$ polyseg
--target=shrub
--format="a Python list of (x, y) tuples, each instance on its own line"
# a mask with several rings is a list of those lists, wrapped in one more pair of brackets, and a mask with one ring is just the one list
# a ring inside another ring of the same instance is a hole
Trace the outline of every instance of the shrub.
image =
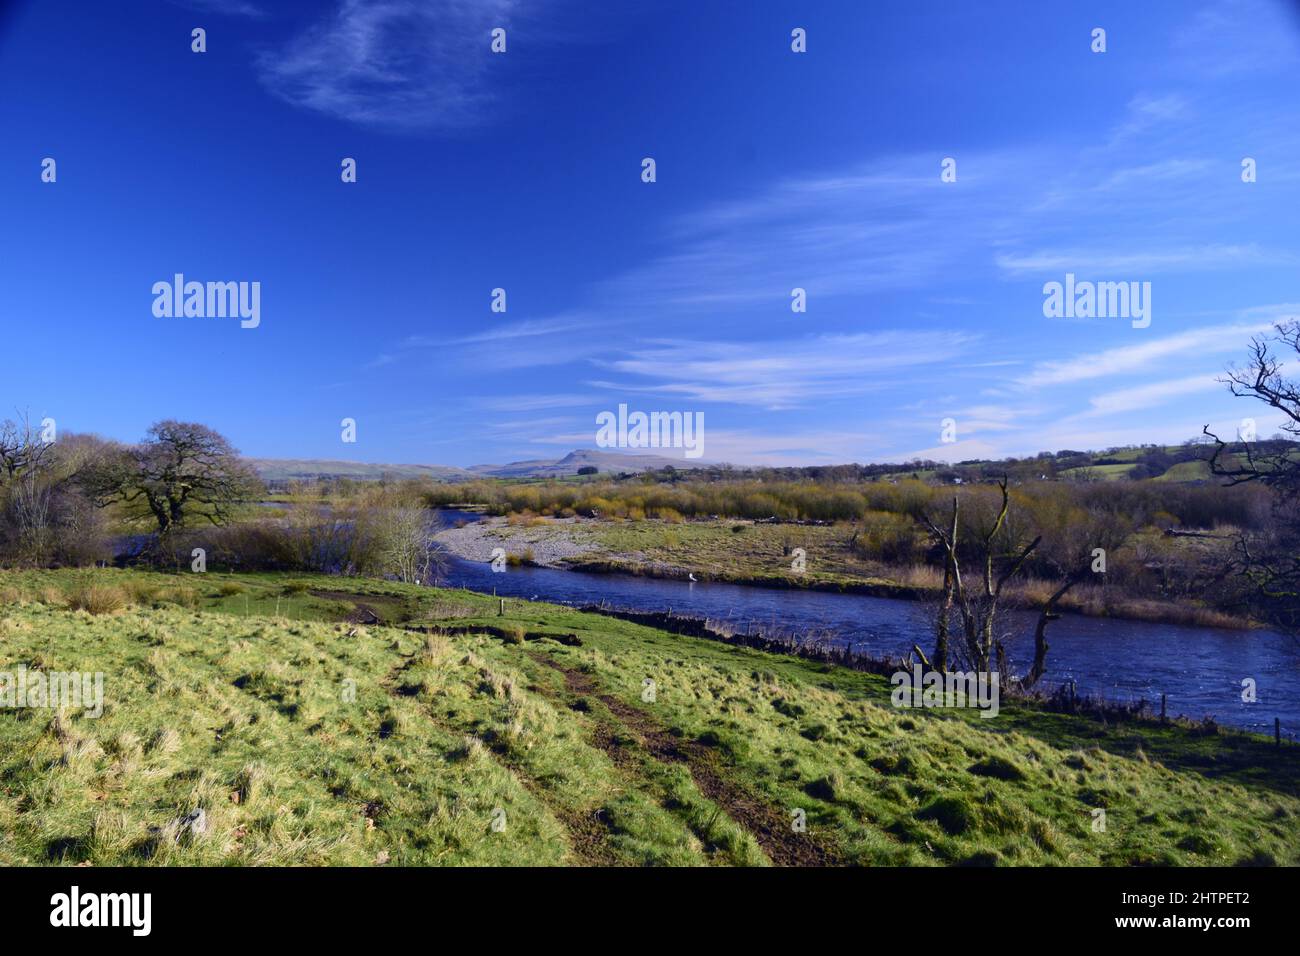
[(128, 604), (128, 597), (122, 588), (117, 587), (90, 585), (83, 585), (74, 590), (68, 599), (68, 607), (74, 610), (84, 610), (93, 615), (109, 614), (119, 611)]
[(533, 513), (529, 511), (525, 511), (521, 513), (511, 513), (507, 518), (507, 522), (508, 526), (530, 528), (540, 526), (544, 526), (548, 523), (545, 517)]
[(862, 556), (891, 564), (912, 564), (923, 554), (923, 540), (918, 535), (916, 524), (908, 517), (887, 512), (870, 512), (864, 517), (861, 529), (853, 538), (853, 550)]
[(141, 605), (150, 605), (155, 601), (159, 592), (159, 586), (143, 581), (135, 580), (129, 580), (122, 586), (129, 597), (131, 603)]
[(156, 602), (174, 604), (191, 610), (199, 606), (199, 593), (193, 588), (186, 585), (179, 585), (159, 590), (156, 597)]

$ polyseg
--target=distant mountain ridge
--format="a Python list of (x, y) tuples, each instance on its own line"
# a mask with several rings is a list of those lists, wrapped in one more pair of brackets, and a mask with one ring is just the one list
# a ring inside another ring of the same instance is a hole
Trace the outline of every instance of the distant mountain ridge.
[(570, 451), (560, 459), (540, 459), (515, 462), (504, 465), (476, 465), (469, 469), (473, 474), (495, 477), (557, 477), (577, 474), (579, 469), (585, 467), (595, 467), (602, 473), (636, 472), (662, 469), (670, 465), (678, 469), (704, 467), (704, 463), (653, 455), (641, 455), (585, 449)]
[(679, 469), (704, 467), (705, 463), (651, 455), (640, 455), (579, 448), (558, 459), (539, 459), (513, 462), (502, 465), (485, 464), (464, 468), (440, 465), (370, 463), (323, 459), (287, 459), (251, 458), (247, 460), (265, 481), (282, 481), (321, 478), (350, 478), (358, 480), (375, 480), (386, 475), (398, 478), (430, 478), (434, 480), (453, 482), (489, 477), (515, 478), (536, 477), (559, 477), (576, 475), (582, 467), (595, 467), (602, 473), (638, 472), (661, 469), (670, 465)]

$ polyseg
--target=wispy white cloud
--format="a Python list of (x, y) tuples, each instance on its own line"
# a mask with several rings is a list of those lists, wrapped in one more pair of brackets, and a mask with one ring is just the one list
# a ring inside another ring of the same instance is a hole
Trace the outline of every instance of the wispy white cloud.
[(363, 369), (368, 371), (388, 366), (398, 361), (398, 357), (391, 353), (382, 353), (364, 364)]
[[(568, 427), (575, 424), (575, 418), (568, 416), (553, 416), (544, 418), (520, 419), (492, 423), (487, 426), (499, 438), (512, 438), (533, 443), (539, 431), (561, 427)], [(590, 435), (585, 440), (590, 441)]]
[(1251, 335), (1266, 331), (1271, 327), (1268, 323), (1209, 326), (1162, 338), (1140, 341), (1135, 344), (1076, 356), (1072, 358), (1038, 363), (1028, 374), (1018, 379), (1018, 384), (1032, 388), (1070, 383), (1124, 373), (1147, 372), (1160, 361), (1178, 356), (1194, 355), (1200, 357), (1239, 352)]
[(983, 440), (963, 439), (950, 443), (944, 443), (924, 448), (914, 449), (888, 458), (899, 461), (924, 460), (953, 463), (965, 460), (1004, 458), (1003, 445)]
[(221, 15), (245, 17), (259, 19), (267, 16), (267, 11), (262, 5), (246, 0), (170, 0), (176, 5), (187, 7), (202, 12), (214, 13)]
[(475, 365), (486, 372), (551, 366), (579, 361), (608, 349), (608, 343), (599, 336), (570, 334), (600, 328), (607, 330), (616, 323), (585, 313), (567, 313), (546, 318), (519, 320), (486, 325), (479, 331), (460, 336), (411, 335), (375, 358), (366, 367), (381, 367), (411, 356), (435, 354), (441, 356), (447, 348), (459, 348), (462, 355), (471, 356)]
[(977, 337), (966, 333), (912, 332), (888, 332), (814, 336), (805, 338), (762, 342), (660, 341), (632, 350), (630, 354), (600, 364), (647, 381), (618, 384), (609, 382), (591, 383), (612, 389), (671, 395), (698, 402), (721, 402), (780, 410), (879, 390), (897, 382), (897, 373), (942, 363), (962, 353)]
[(1214, 165), (1209, 159), (1170, 158), (1136, 166), (1119, 169), (1109, 175), (1097, 188), (1103, 190), (1123, 188), (1133, 185), (1152, 182), (1165, 183), (1181, 179), (1198, 178), (1213, 171)]
[(958, 423), (959, 434), (977, 434), (991, 432), (1016, 431), (1027, 417), (1036, 417), (1042, 413), (1042, 407), (1018, 405), (1008, 403), (996, 405), (985, 404), (967, 407), (953, 414), (954, 421)]
[(488, 409), (518, 412), (570, 407), (591, 406), (600, 400), (596, 396), (589, 394), (555, 393), (535, 393), (533, 394), (515, 394), (491, 397), (481, 400), (482, 406)]
[(1277, 264), (1297, 261), (1296, 254), (1279, 250), (1265, 251), (1255, 244), (1237, 245), (1211, 245), (1113, 252), (1100, 249), (1078, 249), (997, 256), (997, 265), (1009, 274), (1072, 272), (1117, 275), (1147, 274), (1174, 271), (1238, 268), (1244, 264)]
[(1284, 67), (1300, 64), (1300, 12), (1290, 3), (1267, 0), (1216, 0), (1201, 6), (1184, 24), (1174, 30), (1173, 45), (1179, 59), (1177, 64), (1182, 70), (1213, 79), (1220, 79), (1231, 74), (1272, 71)]
[(489, 116), (497, 95), (490, 78), (490, 31), (497, 26), (508, 27), (519, 6), (518, 0), (343, 0), (331, 17), (313, 26), (280, 49), (264, 52), (258, 61), (262, 81), (273, 94), (297, 106), (360, 124), (401, 129), (462, 128), (478, 125)]
[(1071, 418), (1078, 419), (1136, 411), (1146, 411), (1175, 399), (1189, 395), (1223, 390), (1223, 385), (1218, 381), (1219, 375), (1214, 372), (1150, 383), (1138, 386), (1117, 389), (1089, 398), (1090, 409)]
[(788, 303), (792, 288), (804, 288), (812, 299), (921, 287), (975, 275), (989, 262), (988, 248), (1002, 237), (1008, 209), (1018, 207), (1032, 170), (1043, 157), (1028, 153), (987, 153), (965, 157), (960, 188), (940, 183), (938, 159), (930, 156), (891, 157), (859, 168), (778, 181), (755, 195), (710, 204), (674, 219), (663, 232), (665, 252), (645, 264), (597, 285), (596, 300), (642, 311), (684, 313), (763, 306), (776, 310)]
[(1111, 132), (1109, 146), (1115, 146), (1132, 139), (1149, 134), (1155, 129), (1187, 117), (1191, 111), (1188, 99), (1179, 93), (1154, 94), (1147, 92), (1142, 92), (1129, 99), (1124, 116)]
[(710, 461), (746, 465), (764, 465), (775, 466), (809, 464), (825, 464), (867, 460), (875, 449), (879, 448), (879, 437), (873, 433), (859, 430), (814, 428), (803, 430), (797, 428), (743, 429), (706, 429), (704, 455)]
[[(597, 325), (608, 325), (608, 323), (590, 315), (580, 314), (565, 314), (548, 318), (520, 320), (487, 327), (479, 332), (453, 339), (450, 344), (465, 344), (488, 343), (547, 336), (588, 329)], [(444, 340), (439, 340), (441, 344), (449, 344)]]
[[(710, 427), (706, 412), (703, 448), (703, 461), (741, 465), (787, 466), (867, 461), (880, 446), (879, 436), (866, 431), (825, 429), (733, 429)], [(530, 443), (558, 448), (593, 447), (596, 430), (594, 415), (589, 428), (534, 436), (529, 439)], [(633, 452), (685, 459), (682, 450), (664, 449), (638, 449)]]

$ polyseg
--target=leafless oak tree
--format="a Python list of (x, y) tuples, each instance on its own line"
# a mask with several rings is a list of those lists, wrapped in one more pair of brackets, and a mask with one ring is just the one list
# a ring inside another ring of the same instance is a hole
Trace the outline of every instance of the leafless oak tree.
[(152, 425), (141, 445), (122, 449), (101, 463), (90, 480), (101, 504), (120, 499), (129, 510), (152, 517), (162, 537), (200, 521), (219, 526), (229, 521), (234, 505), (256, 493), (261, 484), (255, 474), (241, 459), (226, 438), (207, 426), (165, 419)]

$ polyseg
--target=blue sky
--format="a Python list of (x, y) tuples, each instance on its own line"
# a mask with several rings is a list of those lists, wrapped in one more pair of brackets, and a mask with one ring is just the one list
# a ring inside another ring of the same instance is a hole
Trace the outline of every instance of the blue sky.
[[(133, 440), (163, 416), (214, 425), (248, 455), (459, 464), (551, 457), (594, 444), (596, 414), (619, 407), (705, 413), (705, 459), (780, 464), (978, 457), (1189, 438), (1208, 422), (1228, 433), (1248, 414), (1266, 436), (1279, 422), (1213, 381), (1269, 323), (1300, 313), (1300, 103), (1300, 14), (1281, 0), (1200, 3), (707, 2), (645, 4), (436, 0), (201, 0), (100, 4), (17, 0), (0, 15), (0, 304), (8, 359), (0, 370), (0, 413), (55, 417), (61, 428)], [(250, 330), (229, 319), (154, 317), (152, 285), (179, 272), (194, 280), (261, 282), (261, 325)], [(1043, 283), (1079, 280), (1151, 282), (1151, 326), (1137, 330), (1126, 318), (1045, 318)], [(340, 182), (341, 158), (357, 159), (358, 182)], [(507, 29), (507, 53), (490, 53), (490, 31)], [(341, 443), (340, 420), (357, 420), (357, 443)], [(207, 30), (207, 53), (190, 52), (192, 28)], [(807, 53), (790, 51), (792, 28), (807, 30)], [(791, 312), (792, 288), (807, 289), (807, 312)], [(495, 287), (507, 289), (507, 313), (489, 310)], [(57, 160), (57, 182), (40, 182), (43, 158)], [(657, 182), (641, 182), (642, 158), (657, 160)], [(1257, 160), (1257, 182), (1241, 182), (1242, 158)], [(1106, 29), (1106, 53), (1090, 51), (1092, 28)], [(940, 443), (943, 418), (956, 420), (957, 442)], [(957, 182), (940, 181), (943, 158), (957, 160)]]

